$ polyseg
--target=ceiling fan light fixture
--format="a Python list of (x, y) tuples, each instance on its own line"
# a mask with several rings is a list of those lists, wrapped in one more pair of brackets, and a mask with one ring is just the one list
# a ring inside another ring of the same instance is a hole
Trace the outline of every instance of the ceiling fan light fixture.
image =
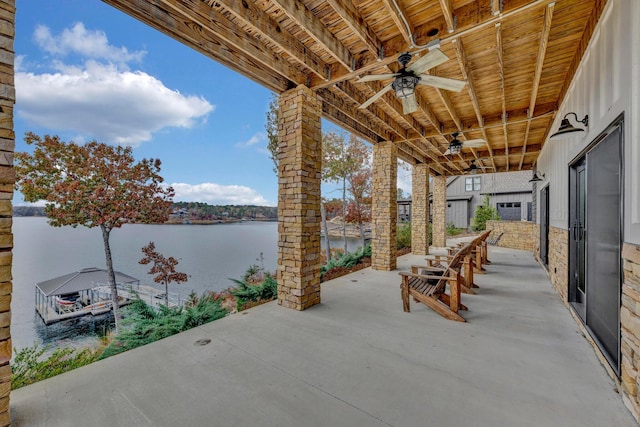
[(450, 154), (457, 154), (461, 152), (462, 146), (462, 142), (456, 139), (455, 139), (450, 142), (449, 146), (449, 150)]
[(419, 78), (415, 76), (401, 76), (396, 78), (392, 85), (393, 90), (398, 98), (406, 98), (414, 94), (414, 90), (419, 81)]

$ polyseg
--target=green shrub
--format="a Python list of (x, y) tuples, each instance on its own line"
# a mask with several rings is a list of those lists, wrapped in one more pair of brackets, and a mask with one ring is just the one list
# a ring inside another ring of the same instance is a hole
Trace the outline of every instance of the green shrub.
[(472, 220), (472, 230), (477, 231), (482, 231), (486, 230), (486, 221), (491, 220), (500, 220), (499, 214), (495, 208), (490, 205), (489, 196), (490, 195), (486, 194), (484, 199), (483, 204), (477, 207), (474, 218)]
[(260, 284), (251, 284), (245, 279), (240, 280), (236, 279), (231, 279), (236, 285), (235, 289), (230, 292), (237, 300), (237, 304), (238, 310), (248, 302), (250, 301), (255, 302), (266, 300), (274, 300), (277, 296), (277, 281), (271, 274), (266, 273), (263, 282)]
[(449, 221), (451, 222), (447, 223), (446, 230), (447, 235), (451, 236), (455, 236), (461, 233), (463, 229), (459, 228), (456, 227), (453, 221)]
[(397, 225), (397, 231), (396, 236), (397, 242), (397, 249), (403, 249), (401, 248), (411, 247), (411, 222), (405, 222)]
[(361, 262), (363, 258), (367, 257), (371, 257), (371, 245), (367, 244), (366, 246), (358, 248), (355, 252), (349, 252), (341, 254), (337, 257), (330, 260), (325, 265), (321, 266), (321, 278), (327, 272), (335, 268), (339, 267), (347, 269), (351, 268)]
[(157, 311), (138, 298), (134, 299), (125, 309), (126, 317), (122, 323), (123, 327), (121, 331), (104, 351), (100, 357), (102, 359), (167, 337), (226, 316), (229, 312), (222, 307), (218, 298), (201, 297), (194, 306), (186, 307), (173, 307), (159, 306)]
[(43, 358), (44, 353), (49, 349), (46, 347), (40, 347), (36, 342), (33, 346), (25, 347), (19, 351), (15, 350), (15, 356), (11, 362), (12, 375), (11, 380), (11, 386), (14, 390), (19, 388), (89, 364), (97, 360), (100, 354), (100, 350), (84, 349), (60, 348), (53, 351), (51, 355)]

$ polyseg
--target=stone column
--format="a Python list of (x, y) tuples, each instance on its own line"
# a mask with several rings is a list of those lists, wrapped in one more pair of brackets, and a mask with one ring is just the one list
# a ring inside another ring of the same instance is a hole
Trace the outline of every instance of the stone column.
[(412, 249), (412, 253), (416, 255), (425, 255), (429, 253), (429, 168), (427, 164), (418, 164), (413, 166), (412, 183), (412, 204), (411, 221)]
[(277, 268), (278, 288), (278, 305), (299, 310), (304, 310), (320, 302), (320, 276), (321, 258), (320, 225), (321, 221), (320, 204), (320, 192), (322, 157), (321, 103), (311, 90), (301, 85), (280, 95), (279, 114), (279, 139), (278, 156), (279, 162), (278, 223), (278, 264)]
[(394, 143), (386, 141), (374, 145), (373, 156), (372, 201), (372, 268), (378, 270), (394, 270), (396, 266), (396, 251), (397, 197), (397, 148)]
[(433, 189), (433, 223), (432, 227), (433, 243), (433, 247), (442, 247), (446, 246), (446, 176), (435, 176), (432, 181)]
[(12, 349), (10, 329), (11, 319), (11, 312), (10, 307), (12, 291), (12, 248), (13, 244), (12, 225), (12, 206), (13, 188), (15, 181), (15, 173), (13, 167), (13, 161), (15, 142), (15, 135), (13, 129), (13, 107), (15, 102), (14, 69), (15, 0), (0, 0), (0, 426), (6, 426), (10, 425), (9, 403), (11, 371), (9, 363)]

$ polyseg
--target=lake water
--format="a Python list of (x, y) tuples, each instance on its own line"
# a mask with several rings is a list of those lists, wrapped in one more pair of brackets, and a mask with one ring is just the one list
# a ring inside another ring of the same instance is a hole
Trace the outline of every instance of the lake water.
[[(142, 284), (152, 285), (153, 279), (146, 273), (150, 267), (138, 264), (142, 256), (141, 248), (153, 240), (159, 253), (179, 259), (178, 271), (189, 274), (189, 282), (170, 285), (169, 290), (186, 297), (192, 290), (199, 294), (207, 290), (220, 291), (234, 284), (228, 278), (240, 278), (251, 264), (258, 264), (262, 252), (264, 267), (269, 271), (275, 271), (277, 252), (277, 222), (243, 222), (230, 224), (206, 225), (127, 225), (112, 231), (110, 240), (115, 270), (139, 278)], [(104, 333), (108, 321), (87, 316), (46, 326), (35, 312), (34, 301), (35, 283), (90, 267), (105, 268), (105, 259), (100, 229), (74, 228), (68, 227), (56, 228), (49, 226), (45, 218), (16, 217), (13, 223), (14, 242), (13, 261), (12, 332), (13, 347), (20, 349), (35, 342), (56, 345), (81, 346), (96, 343), (98, 335)], [(359, 244), (359, 239), (349, 239), (349, 249), (354, 250)], [(342, 247), (341, 240), (332, 238), (332, 247)]]

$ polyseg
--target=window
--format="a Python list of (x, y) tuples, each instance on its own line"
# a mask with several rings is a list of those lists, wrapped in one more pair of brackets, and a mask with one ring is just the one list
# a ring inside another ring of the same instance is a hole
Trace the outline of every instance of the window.
[(469, 192), (474, 191), (480, 191), (481, 189), (481, 177), (477, 176), (475, 177), (469, 177), (465, 178), (465, 191)]

